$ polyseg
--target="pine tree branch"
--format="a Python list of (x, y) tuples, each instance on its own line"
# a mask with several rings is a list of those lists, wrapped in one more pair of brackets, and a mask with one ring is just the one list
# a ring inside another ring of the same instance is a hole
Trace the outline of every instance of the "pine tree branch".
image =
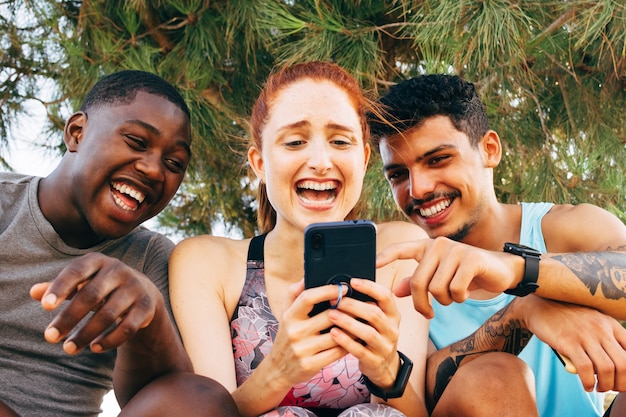
[(155, 13), (154, 9), (150, 7), (147, 7), (138, 12), (142, 20), (147, 29), (147, 33), (143, 36), (152, 36), (159, 46), (163, 54), (166, 54), (172, 50), (174, 46), (172, 44), (170, 40), (162, 30), (167, 26), (172, 24), (177, 18), (173, 18), (168, 22), (164, 24), (160, 24)]
[(564, 87), (563, 77), (559, 74), (557, 77), (557, 81), (563, 98), (564, 106), (566, 110), (569, 122), (572, 129), (572, 134), (577, 135), (578, 133), (578, 129), (575, 122), (575, 118), (573, 116), (569, 99), (567, 92)]
[(573, 6), (572, 8), (561, 15), (550, 24), (547, 28), (542, 31), (539, 35), (529, 42), (529, 50), (532, 50), (539, 43), (556, 31), (561, 29), (564, 24), (575, 16), (575, 10)]

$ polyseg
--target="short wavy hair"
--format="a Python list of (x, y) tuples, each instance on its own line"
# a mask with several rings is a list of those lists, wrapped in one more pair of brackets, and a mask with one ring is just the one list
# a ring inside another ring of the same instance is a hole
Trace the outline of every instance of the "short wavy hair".
[(372, 113), (368, 114), (368, 121), (370, 125), (373, 143), (377, 146), (381, 138), (400, 134), (423, 124), (425, 120), (431, 117), (440, 115), (449, 117), (456, 129), (466, 134), (469, 138), (472, 145), (476, 146), (489, 128), (486, 110), (473, 84), (464, 80), (457, 76), (441, 74), (432, 74), (415, 77), (399, 83), (389, 88), (388, 92), (379, 99), (382, 109), (383, 116)]

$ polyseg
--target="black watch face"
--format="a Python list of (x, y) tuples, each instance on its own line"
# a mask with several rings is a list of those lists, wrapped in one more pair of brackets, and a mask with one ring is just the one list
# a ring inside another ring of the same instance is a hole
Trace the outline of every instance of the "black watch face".
[(525, 254), (538, 256), (542, 253), (533, 248), (524, 245), (509, 243), (505, 243), (504, 251), (520, 256)]

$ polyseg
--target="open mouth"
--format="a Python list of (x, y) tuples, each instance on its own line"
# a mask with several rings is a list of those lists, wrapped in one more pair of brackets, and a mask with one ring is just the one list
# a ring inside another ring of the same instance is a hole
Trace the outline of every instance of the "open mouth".
[(298, 183), (296, 192), (301, 200), (307, 204), (316, 205), (326, 205), (331, 203), (335, 200), (337, 193), (337, 185), (335, 181), (315, 182), (317, 181), (303, 181)]
[(438, 203), (427, 208), (419, 208), (419, 213), (421, 217), (428, 218), (434, 217), (436, 216), (450, 206), (452, 199), (446, 199), (438, 202)]
[(118, 182), (114, 182), (111, 186), (113, 193), (113, 197), (115, 202), (118, 206), (124, 210), (129, 211), (136, 211), (145, 199), (145, 195), (136, 189), (126, 184)]

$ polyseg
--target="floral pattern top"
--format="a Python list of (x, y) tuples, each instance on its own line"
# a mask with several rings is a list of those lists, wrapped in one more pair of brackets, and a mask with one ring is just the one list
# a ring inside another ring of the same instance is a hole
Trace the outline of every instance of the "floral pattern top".
[[(231, 320), (231, 334), (237, 381), (240, 386), (248, 378), (271, 349), (278, 329), (278, 323), (269, 306), (265, 288), (263, 250), (264, 235), (253, 238), (248, 255), (246, 280), (236, 309)], [(363, 377), (358, 368), (358, 361), (353, 355), (348, 355), (320, 370), (311, 380), (295, 385), (281, 402), (280, 406), (293, 406), (344, 409), (354, 405), (369, 402), (370, 394), (364, 384)]]

